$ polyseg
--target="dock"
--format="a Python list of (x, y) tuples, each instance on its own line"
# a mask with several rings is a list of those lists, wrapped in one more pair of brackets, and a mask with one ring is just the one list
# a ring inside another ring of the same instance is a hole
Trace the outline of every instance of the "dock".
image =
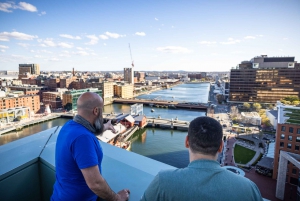
[(157, 118), (153, 118), (149, 117), (151, 118), (147, 118), (147, 127), (154, 127), (165, 128), (177, 130), (182, 130), (187, 131), (189, 126), (189, 121), (174, 120)]
[(0, 135), (2, 135), (2, 134), (17, 130), (21, 130), (25, 127), (27, 127), (36, 124), (51, 120), (61, 117), (61, 115), (57, 114), (59, 115), (54, 114), (56, 115), (51, 115), (42, 117), (38, 119), (31, 120), (26, 122), (21, 122), (17, 124), (13, 122), (12, 125), (9, 126), (5, 128), (0, 129)]
[(168, 107), (172, 106), (172, 108), (185, 109), (194, 109), (207, 111), (208, 106), (200, 103), (191, 103), (185, 102), (169, 101), (159, 100), (135, 99), (127, 99), (117, 98), (112, 102), (116, 103), (125, 104), (134, 104), (139, 103), (137, 104), (154, 105), (160, 107)]

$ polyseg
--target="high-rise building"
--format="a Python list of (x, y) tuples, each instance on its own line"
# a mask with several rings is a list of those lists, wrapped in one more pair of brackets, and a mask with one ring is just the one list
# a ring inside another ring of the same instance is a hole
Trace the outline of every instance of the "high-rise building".
[[(274, 160), (273, 179), (277, 179), (278, 174), (279, 162), (280, 152), (283, 151), (300, 155), (300, 107), (289, 106), (285, 106), (280, 103), (277, 103), (278, 112), (278, 116), (277, 129), (275, 147), (274, 156)], [(290, 162), (287, 166), (287, 171), (279, 174), (286, 174), (286, 178), (284, 182), (287, 182), (298, 186), (299, 169)]]
[(19, 64), (19, 75), (26, 75), (27, 73), (32, 74), (39, 75), (40, 73), (40, 68), (39, 64)]
[(134, 84), (134, 73), (133, 75), (134, 71), (133, 73), (133, 68), (124, 68), (124, 81), (129, 83), (130, 84)]
[(296, 62), (294, 57), (267, 57), (266, 55), (262, 55), (254, 58), (249, 61), (244, 61), (235, 69), (231, 69), (230, 76), (230, 80), (229, 101), (234, 102), (251, 102), (274, 103), (278, 100), (290, 95), (299, 96), (300, 94), (300, 64)]

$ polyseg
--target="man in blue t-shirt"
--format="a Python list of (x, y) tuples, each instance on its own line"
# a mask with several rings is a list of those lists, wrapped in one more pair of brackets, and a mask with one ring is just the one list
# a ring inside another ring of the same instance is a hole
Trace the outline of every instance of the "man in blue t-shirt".
[(73, 120), (66, 123), (61, 129), (57, 139), (56, 146), (55, 160), (56, 164), (56, 181), (54, 185), (53, 193), (51, 199), (52, 201), (63, 200), (96, 201), (98, 197), (110, 201), (122, 201), (128, 200), (130, 191), (128, 189), (124, 189), (116, 193), (110, 188), (101, 174), (101, 164), (103, 156), (102, 149), (95, 135), (100, 134), (106, 130), (111, 130), (115, 133), (115, 130), (110, 121), (104, 125), (102, 116), (103, 102), (102, 98), (97, 94), (90, 92), (86, 92), (79, 97), (77, 104), (78, 115), (75, 116)]

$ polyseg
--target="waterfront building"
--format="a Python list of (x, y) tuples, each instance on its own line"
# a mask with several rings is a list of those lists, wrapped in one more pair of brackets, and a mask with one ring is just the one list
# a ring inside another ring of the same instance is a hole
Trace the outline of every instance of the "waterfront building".
[(133, 98), (133, 95), (134, 85), (130, 84), (127, 84), (123, 85), (114, 85), (114, 96), (122, 98)]
[(66, 91), (63, 95), (63, 107), (68, 110), (77, 110), (77, 101), (80, 95), (86, 92), (93, 92), (97, 94), (102, 97), (102, 90), (99, 90), (95, 88), (88, 88), (90, 89), (73, 90)]
[(129, 83), (130, 84), (134, 84), (134, 79), (133, 68), (124, 68), (124, 81)]
[(294, 95), (299, 97), (300, 93), (300, 63), (295, 62), (295, 57), (269, 57), (266, 55), (261, 55), (250, 60), (241, 62), (238, 67), (231, 69), (230, 76), (230, 80), (229, 101), (234, 102), (251, 102), (272, 103), (276, 103), (276, 101), (288, 96)]
[(1, 98), (0, 99), (0, 109), (7, 109), (19, 107), (26, 107), (30, 108), (30, 111), (36, 113), (38, 113), (40, 109), (40, 99), (39, 95), (24, 95), (12, 94), (5, 97)]
[(112, 82), (105, 82), (101, 83), (102, 85), (102, 95), (103, 93), (102, 97), (104, 102), (104, 105), (111, 104), (113, 102), (114, 90), (114, 83)]
[[(300, 154), (300, 107), (288, 106), (283, 105), (279, 102), (277, 103), (278, 111), (278, 119), (276, 137), (275, 151), (274, 164), (274, 171), (273, 178), (277, 180), (277, 175), (279, 160), (280, 151), (284, 151), (297, 154)], [(293, 164), (288, 164), (288, 170), (286, 173), (286, 182), (296, 185), (298, 184), (299, 173), (299, 169), (293, 166)]]
[(50, 108), (51, 109), (55, 109), (62, 108), (62, 93), (58, 92), (43, 92), (43, 101), (44, 105), (48, 104)]
[(0, 124), (3, 123), (7, 123), (12, 122), (16, 120), (20, 121), (21, 120), (28, 118), (30, 118), (31, 114), (30, 113), (30, 108), (28, 107), (17, 107), (19, 108), (2, 109), (0, 111)]
[(21, 76), (27, 76), (27, 74), (32, 74), (39, 75), (40, 73), (40, 68), (39, 64), (19, 64), (19, 79), (23, 77)]

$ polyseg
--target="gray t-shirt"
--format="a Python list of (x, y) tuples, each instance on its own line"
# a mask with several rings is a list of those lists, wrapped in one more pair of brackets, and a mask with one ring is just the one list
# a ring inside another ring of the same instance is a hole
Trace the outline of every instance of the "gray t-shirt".
[(261, 201), (263, 200), (259, 190), (255, 184), (247, 178), (237, 175), (230, 171), (224, 168), (222, 168), (218, 162), (211, 160), (197, 160), (191, 162), (186, 168), (180, 169), (163, 171), (159, 172), (146, 190), (141, 200), (146, 201), (194, 201), (203, 200), (207, 201), (214, 200), (230, 201), (234, 200), (253, 201)]

